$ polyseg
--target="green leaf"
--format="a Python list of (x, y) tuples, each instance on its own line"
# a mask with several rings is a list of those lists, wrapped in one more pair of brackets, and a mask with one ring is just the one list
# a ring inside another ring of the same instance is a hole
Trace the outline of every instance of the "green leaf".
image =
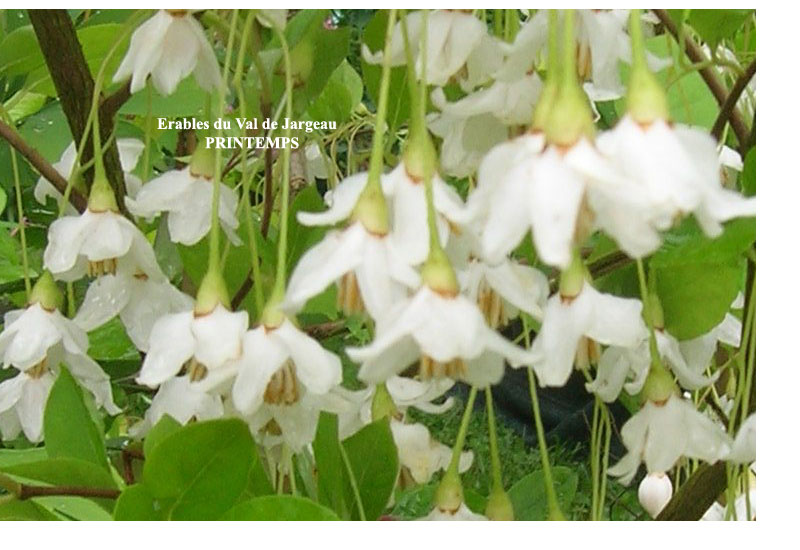
[[(387, 108), (387, 124), (390, 130), (396, 129), (409, 117), (410, 109), (410, 102), (407, 91), (407, 71), (405, 66), (392, 68), (390, 75), (389, 92)], [(364, 28), (363, 43), (374, 53), (382, 51), (388, 18), (388, 10), (381, 10), (375, 15), (370, 23)], [(377, 105), (379, 94), (382, 66), (368, 63), (362, 58), (361, 65), (364, 82), (369, 97), (373, 105)]]
[[(342, 442), (342, 446), (349, 460), (364, 510), (366, 520), (375, 520), (383, 513), (390, 499), (399, 471), (399, 461), (397, 451), (389, 424), (389, 419), (387, 417), (366, 426)], [(354, 497), (350, 504), (350, 517), (359, 517)]]
[(331, 75), (323, 90), (307, 109), (307, 117), (312, 120), (324, 121), (328, 120), (343, 123), (347, 121), (352, 111), (360, 104), (363, 93), (363, 87), (360, 76), (345, 59)]
[(169, 436), (178, 431), (182, 427), (179, 422), (165, 413), (146, 435), (143, 445), (143, 451), (146, 458), (150, 457), (156, 446)]
[(291, 272), (303, 254), (322, 239), (326, 233), (326, 229), (322, 227), (312, 227), (301, 225), (297, 219), (298, 212), (319, 212), (325, 209), (322, 199), (314, 186), (308, 186), (298, 193), (290, 206), (289, 213), (289, 222), (287, 232), (287, 269)]
[(705, 263), (723, 262), (736, 258), (746, 251), (756, 239), (756, 225), (755, 218), (740, 218), (725, 224), (724, 232), (718, 237), (713, 239), (706, 236), (693, 219), (687, 219), (679, 226), (665, 234), (663, 245), (652, 257), (650, 261), (650, 266), (659, 268), (700, 262)]
[(0, 449), (0, 470), (10, 466), (43, 460), (47, 458), (47, 451), (42, 447), (36, 447), (22, 450), (8, 449)]
[(275, 492), (261, 459), (257, 459), (253, 464), (249, 474), (247, 487), (241, 496), (239, 503), (252, 498), (274, 494)]
[(756, 196), (756, 148), (752, 147), (745, 157), (743, 170), (741, 176), (743, 193), (747, 196)]
[[(508, 490), (508, 494), (514, 509), (515, 520), (526, 521), (539, 521), (546, 520), (548, 516), (548, 508), (543, 471), (538, 470), (522, 478)], [(569, 518), (572, 507), (572, 503), (577, 492), (578, 474), (569, 468), (556, 466), (552, 468), (553, 481), (556, 494), (562, 512)]]
[(104, 469), (109, 469), (102, 432), (89, 410), (87, 396), (66, 368), (62, 368), (58, 378), (52, 387), (44, 413), (44, 431), (45, 447), (50, 458), (66, 457), (79, 459), (96, 464)]
[(247, 487), (252, 466), (257, 458), (256, 446), (245, 423), (237, 419), (223, 419), (192, 424), (182, 428), (166, 438), (153, 448), (151, 456), (145, 461), (143, 480), (150, 492), (163, 508), (169, 519), (184, 520), (217, 519), (236, 502)]
[(345, 466), (340, 452), (338, 430), (338, 421), (336, 415), (326, 412), (320, 412), (315, 438), (312, 445), (318, 473), (317, 483), (318, 501), (323, 505), (331, 509), (340, 517), (346, 520), (350, 519), (349, 508), (345, 498), (345, 492), (348, 482), (346, 477)]
[(333, 511), (318, 504), (306, 498), (283, 495), (273, 495), (254, 498), (237, 505), (224, 514), (221, 519), (231, 521), (334, 521), (339, 519)]
[(687, 20), (708, 45), (714, 50), (721, 40), (732, 38), (736, 32), (744, 23), (754, 10), (750, 9), (692, 9)]
[(740, 289), (744, 271), (742, 260), (735, 260), (719, 263), (690, 263), (655, 269), (657, 292), (664, 312), (665, 328), (679, 340), (688, 340), (702, 335), (721, 323)]
[(8, 197), (5, 191), (1, 186), (0, 189), (0, 213), (1, 215), (6, 206)]
[(124, 115), (146, 116), (148, 111), (148, 100), (150, 104), (150, 112), (153, 117), (202, 117), (206, 102), (207, 93), (198, 85), (193, 77), (182, 79), (173, 93), (165, 97), (153, 89), (146, 88), (135, 93), (124, 103), (119, 112)]
[(5, 105), (8, 115), (13, 122), (17, 122), (25, 118), (38, 112), (45, 104), (47, 97), (43, 94), (19, 91), (6, 102)]
[(26, 142), (37, 150), (51, 163), (57, 162), (65, 150), (73, 140), (67, 120), (58, 101), (53, 101), (47, 105), (35, 114), (28, 117), (20, 127), (20, 134)]
[(20, 500), (13, 499), (6, 502), (0, 503), (0, 520), (5, 521), (49, 521), (58, 520), (59, 518), (44, 507), (33, 500), (20, 501)]
[(117, 521), (151, 521), (163, 519), (159, 505), (154, 498), (145, 485), (139, 483), (126, 487), (125, 489), (117, 500), (113, 515), (113, 519)]

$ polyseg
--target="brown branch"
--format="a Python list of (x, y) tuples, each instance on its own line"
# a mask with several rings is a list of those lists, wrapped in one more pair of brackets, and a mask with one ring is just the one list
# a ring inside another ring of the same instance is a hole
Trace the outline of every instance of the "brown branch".
[[(720, 112), (711, 130), (712, 135), (719, 141), (722, 135), (723, 130), (737, 103), (756, 71), (756, 62), (754, 59), (742, 75), (737, 79), (721, 108)], [(743, 142), (739, 141), (741, 146), (746, 146), (749, 140)]]
[(31, 498), (43, 496), (73, 496), (94, 498), (117, 499), (122, 492), (116, 489), (73, 486), (36, 486), (20, 484), (17, 496), (19, 500), (25, 500)]
[[(55, 186), (58, 191), (64, 194), (68, 184), (67, 180), (59, 174), (57, 170), (34, 148), (27, 143), (13, 127), (0, 120), (0, 135), (15, 149), (46, 179)], [(86, 205), (86, 198), (73, 188), (69, 198), (70, 202), (80, 211), (84, 210)]]
[[(701, 76), (721, 107), (723, 106), (729, 94), (725, 86), (718, 76), (713, 67), (707, 66), (699, 70)], [(734, 107), (730, 110), (729, 118), (730, 122), (739, 143), (743, 144), (747, 143), (749, 131), (738, 110)], [(701, 47), (689, 36), (683, 37), (686, 56), (695, 64), (704, 63), (708, 61)], [(658, 17), (668, 32), (680, 42), (681, 30), (664, 9), (652, 9), (653, 13)]]
[(725, 462), (718, 462), (713, 465), (702, 464), (686, 481), (672, 498), (656, 519), (660, 521), (698, 521), (724, 490), (727, 484), (727, 478)]
[(124, 103), (131, 97), (130, 86), (131, 80), (129, 77), (118, 90), (104, 99), (102, 103), (102, 109), (111, 114), (116, 114)]
[[(95, 84), (70, 17), (66, 10), (27, 10), (51, 77), (54, 83), (62, 109), (67, 119), (75, 143), (79, 144), (90, 118), (92, 99)], [(112, 105), (105, 105), (101, 99), (98, 115), (102, 142), (112, 141), (103, 156), (107, 177), (115, 192), (120, 210), (125, 210), (124, 200), (125, 191), (124, 178), (113, 133), (115, 111)], [(90, 140), (85, 146), (81, 161), (85, 165), (94, 158), (93, 147)], [(84, 174), (88, 186), (91, 186), (94, 170), (88, 169)]]

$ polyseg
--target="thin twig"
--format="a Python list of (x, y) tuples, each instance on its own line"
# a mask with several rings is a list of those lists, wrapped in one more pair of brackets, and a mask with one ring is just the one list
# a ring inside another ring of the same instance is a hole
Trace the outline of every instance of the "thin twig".
[(121, 493), (118, 489), (72, 486), (36, 486), (20, 484), (20, 490), (17, 496), (19, 500), (24, 500), (35, 497), (46, 496), (72, 496), (96, 498), (114, 499), (118, 498)]
[[(33, 167), (47, 180), (54, 185), (59, 192), (64, 193), (67, 187), (68, 182), (36, 149), (29, 145), (13, 127), (0, 120), (0, 135), (15, 149), (24, 157), (28, 160)], [(86, 204), (86, 198), (73, 188), (69, 198), (70, 202), (80, 211), (84, 211)]]
[[(713, 126), (711, 133), (718, 141), (720, 140), (725, 126), (737, 103), (756, 71), (756, 62), (754, 59), (742, 75), (737, 79), (727, 97)], [(744, 147), (749, 140), (740, 143)]]
[[(729, 94), (712, 66), (705, 66), (708, 60), (701, 47), (689, 36), (684, 35), (682, 39), (686, 55), (694, 64), (704, 64), (699, 73), (716, 99), (719, 105), (723, 106)], [(730, 122), (739, 143), (743, 144), (747, 143), (749, 131), (738, 110), (734, 107), (730, 110), (729, 118)], [(668, 32), (674, 36), (677, 41), (681, 43), (681, 30), (669, 15), (667, 11), (662, 9), (652, 9), (653, 13), (658, 17)]]

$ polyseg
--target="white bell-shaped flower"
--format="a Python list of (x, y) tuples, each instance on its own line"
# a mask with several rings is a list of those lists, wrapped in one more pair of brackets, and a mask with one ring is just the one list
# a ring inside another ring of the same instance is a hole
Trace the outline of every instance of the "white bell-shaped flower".
[(87, 208), (80, 216), (65, 216), (54, 221), (50, 226), (48, 232), (48, 242), (43, 259), (44, 265), (58, 279), (69, 281), (77, 280), (85, 275), (98, 276), (110, 273), (140, 271), (150, 277), (159, 278), (163, 277), (152, 247), (146, 238), (136, 226), (122, 215), (112, 210), (97, 211)]
[(367, 382), (380, 383), (401, 372), (416, 360), (420, 359), (420, 378), (425, 379), (447, 377), (465, 381), (475, 386), (482, 387), (499, 382), (503, 375), (505, 359), (516, 366), (528, 363), (534, 358), (528, 351), (518, 347), (490, 328), (476, 304), (462, 295), (443, 295), (424, 284), (412, 297), (397, 302), (384, 318), (377, 319), (376, 336), (372, 343), (362, 348), (346, 348), (352, 359), (362, 364), (358, 377)]
[(37, 301), (24, 309), (8, 312), (4, 318), (4, 329), (0, 336), (0, 353), (3, 368), (13, 367), (20, 371), (16, 376), (0, 384), (0, 414), (13, 410), (17, 416), (19, 425), (30, 441), (41, 441), (42, 420), (49, 391), (62, 365), (70, 370), (76, 380), (93, 394), (98, 405), (103, 407), (112, 415), (121, 411), (113, 402), (109, 377), (97, 363), (87, 355), (89, 337), (71, 320), (66, 318), (55, 308), (49, 308)]
[(134, 93), (144, 88), (148, 76), (152, 76), (152, 84), (163, 96), (172, 94), (181, 80), (193, 73), (199, 86), (210, 92), (222, 85), (222, 78), (215, 54), (205, 35), (203, 28), (188, 10), (159, 10), (154, 16), (139, 26), (132, 36), (128, 50), (113, 78), (113, 82), (121, 82), (132, 76), (130, 91)]
[[(121, 167), (124, 174), (124, 180), (127, 194), (134, 195), (138, 192), (142, 185), (141, 181), (133, 172), (144, 149), (144, 143), (136, 138), (120, 138), (116, 141)], [(71, 142), (58, 161), (52, 165), (62, 177), (69, 178), (77, 156), (75, 143)], [(46, 204), (47, 198), (51, 197), (60, 202), (63, 196), (45, 177), (40, 177), (34, 189), (34, 197), (41, 204)], [(66, 213), (78, 215), (75, 207), (68, 203), (66, 209)]]
[(284, 319), (278, 327), (268, 327), (262, 324), (247, 332), (244, 337), (242, 354), (234, 363), (237, 373), (232, 392), (233, 402), (236, 408), (245, 415), (251, 415), (264, 403), (275, 406), (291, 406), (299, 400), (303, 393), (325, 394), (342, 381), (341, 362), (336, 355), (326, 350), (315, 340), (300, 330), (289, 319)]
[(626, 422), (621, 431), (622, 440), (628, 452), (619, 462), (608, 470), (609, 475), (618, 476), (623, 484), (628, 484), (634, 477), (641, 463), (645, 462), (648, 472), (668, 472), (682, 456), (699, 459), (711, 463), (724, 458), (731, 449), (730, 439), (721, 428), (708, 417), (697, 410), (692, 403), (677, 395), (671, 395), (663, 402), (656, 403), (648, 400), (637, 413)]
[(155, 322), (167, 314), (191, 310), (194, 304), (192, 298), (181, 292), (164, 277), (151, 277), (138, 270), (133, 273), (119, 271), (115, 274), (104, 275), (93, 281), (87, 290), (85, 297), (74, 319), (75, 323), (84, 330), (89, 331), (99, 327), (118, 315), (134, 345), (141, 351), (147, 351), (150, 334)]
[(236, 371), (228, 364), (233, 360), (239, 358), (242, 352), (242, 340), (247, 329), (248, 321), (248, 312), (232, 312), (219, 303), (209, 312), (200, 314), (195, 311), (188, 311), (166, 315), (158, 320), (154, 325), (149, 338), (149, 349), (136, 382), (147, 386), (155, 387), (178, 375), (184, 367), (192, 382), (200, 382), (212, 373), (219, 370), (221, 378), (232, 378)]
[(222, 392), (216, 386), (218, 376), (212, 373), (200, 382), (192, 381), (190, 375), (179, 376), (168, 380), (161, 384), (148, 409), (143, 420), (131, 428), (131, 434), (135, 437), (143, 437), (166, 414), (184, 426), (191, 420), (203, 421), (223, 417), (224, 411)]
[[(484, 75), (490, 71), (493, 64), (500, 61), (499, 50), (495, 53), (488, 44), (489, 51), (487, 56), (487, 41), (490, 40), (485, 24), (470, 14), (449, 10), (435, 10), (427, 14), (427, 31), (424, 27), (425, 15), (422, 11), (411, 12), (406, 18), (409, 42), (412, 56), (415, 60), (416, 74), (421, 74), (423, 55), (425, 56), (426, 78), (429, 85), (443, 86), (464, 67), (469, 64), (473, 73), (477, 70), (481, 75), (472, 75), (471, 81), (482, 81)], [(390, 66), (404, 65), (406, 61), (402, 23), (398, 22), (392, 31), (390, 50)], [(368, 63), (379, 64), (383, 62), (383, 52), (371, 53), (365, 44), (361, 52)], [(420, 52), (423, 32), (427, 32), (426, 52)], [(473, 55), (472, 63), (468, 63)]]
[(740, 426), (732, 445), (729, 453), (725, 459), (729, 461), (741, 464), (749, 464), (755, 462), (756, 458), (756, 413), (752, 413)]
[[(394, 440), (398, 450), (398, 455), (401, 466), (407, 471), (415, 483), (420, 484), (428, 483), (435, 473), (448, 467), (452, 457), (452, 449), (445, 445), (433, 439), (427, 427), (419, 423), (408, 424), (392, 419), (390, 425)], [(475, 456), (470, 452), (462, 452), (459, 458), (458, 471), (463, 473), (469, 469)]]
[[(135, 215), (149, 219), (162, 212), (167, 212), (167, 225), (171, 241), (189, 246), (194, 245), (210, 231), (213, 187), (212, 179), (192, 173), (192, 167), (188, 166), (180, 170), (171, 170), (146, 183), (134, 198), (126, 197), (125, 202), (129, 211)], [(239, 224), (236, 214), (238, 199), (235, 192), (228, 186), (220, 185), (219, 214), (220, 226), (234, 246), (242, 243), (236, 232)]]
[[(643, 216), (654, 230), (667, 230), (679, 216), (693, 213), (704, 232), (712, 238), (722, 233), (722, 222), (738, 217), (755, 215), (755, 198), (746, 198), (734, 191), (723, 188), (721, 182), (719, 157), (714, 139), (704, 131), (680, 125), (669, 124), (661, 119), (642, 125), (626, 115), (612, 130), (599, 136), (596, 147), (612, 162), (619, 173), (629, 180), (628, 195), (637, 197), (639, 209), (634, 215)], [(604, 227), (620, 244), (626, 252), (641, 258), (660, 246), (660, 240), (642, 249), (626, 246), (626, 240), (636, 236), (623, 223), (616, 227)], [(599, 223), (601, 226), (605, 212), (597, 207)]]
[(585, 337), (600, 344), (633, 347), (640, 343), (646, 335), (646, 328), (641, 316), (642, 304), (638, 299), (623, 298), (599, 292), (585, 281), (580, 291), (575, 297), (563, 297), (559, 292), (548, 300), (541, 329), (530, 350), (538, 357), (533, 365), (541, 386), (564, 386), (572, 372), (581, 339)]

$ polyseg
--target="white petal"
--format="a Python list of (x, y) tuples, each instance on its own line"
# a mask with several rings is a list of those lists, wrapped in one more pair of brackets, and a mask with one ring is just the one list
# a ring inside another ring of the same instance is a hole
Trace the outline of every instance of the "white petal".
[(152, 387), (159, 385), (177, 374), (183, 365), (187, 361), (194, 355), (195, 345), (194, 337), (191, 328), (194, 316), (193, 312), (189, 311), (164, 316), (155, 323), (149, 338), (149, 350), (145, 358), (141, 372), (137, 378), (138, 383)]
[(233, 402), (238, 410), (247, 415), (255, 413), (259, 406), (263, 405), (263, 397), (271, 378), (286, 361), (289, 357), (289, 349), (276, 334), (266, 331), (262, 325), (245, 333), (243, 341), (243, 352), (241, 357), (237, 362), (238, 374), (234, 383), (232, 391)]
[(191, 331), (195, 341), (194, 355), (197, 360), (211, 370), (221, 367), (227, 361), (238, 358), (242, 350), (242, 339), (247, 329), (248, 321), (248, 312), (231, 312), (223, 306), (218, 304), (210, 314), (195, 316), (191, 326)]
[(341, 382), (342, 378), (341, 363), (338, 356), (324, 349), (318, 342), (301, 331), (286, 319), (276, 331), (276, 335), (282, 340), (287, 347), (297, 369), (297, 375), (306, 388), (313, 393), (320, 394), (326, 393)]

